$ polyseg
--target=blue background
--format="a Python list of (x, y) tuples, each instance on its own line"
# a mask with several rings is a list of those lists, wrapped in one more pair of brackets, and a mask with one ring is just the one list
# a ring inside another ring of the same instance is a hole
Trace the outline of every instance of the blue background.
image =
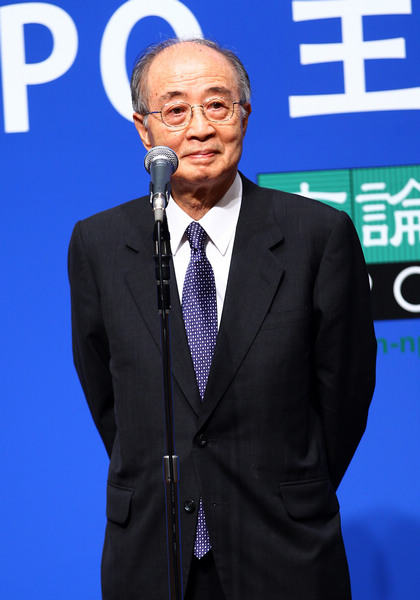
[[(83, 3), (63, 0), (55, 2), (72, 17), (79, 35), (78, 54), (72, 66), (60, 79), (28, 88), (30, 131), (21, 133), (5, 133), (2, 106), (0, 102), (1, 310), (1, 396), (0, 449), (2, 460), (0, 598), (7, 600), (95, 600), (100, 598), (99, 569), (105, 521), (106, 454), (93, 425), (72, 365), (68, 284), (66, 270), (67, 245), (76, 220), (148, 192), (148, 177), (142, 165), (145, 154), (133, 125), (116, 112), (104, 91), (99, 65), (101, 38), (109, 19), (123, 2), (110, 0)], [(202, 33), (237, 51), (248, 70), (253, 86), (253, 107), (240, 168), (252, 181), (265, 172), (420, 164), (420, 110), (333, 115), (290, 119), (288, 95), (344, 92), (342, 63), (302, 66), (299, 59), (299, 43), (341, 42), (340, 19), (293, 23), (291, 0), (251, 2), (216, 0), (210, 3), (184, 0), (201, 26)], [(367, 432), (339, 490), (344, 534), (352, 577), (354, 600), (416, 600), (420, 589), (420, 497), (419, 472), (420, 319), (376, 322), (377, 336), (393, 342), (409, 335), (416, 340), (416, 352), (378, 352), (378, 381)], [(411, 15), (373, 16), (364, 18), (364, 39), (405, 38), (407, 59), (366, 61), (367, 91), (420, 86), (420, 1), (413, 0)], [(147, 17), (134, 26), (127, 44), (127, 68), (129, 73), (136, 56), (147, 44), (174, 34), (163, 18)], [(25, 25), (26, 62), (41, 62), (53, 49), (51, 32), (40, 24)]]

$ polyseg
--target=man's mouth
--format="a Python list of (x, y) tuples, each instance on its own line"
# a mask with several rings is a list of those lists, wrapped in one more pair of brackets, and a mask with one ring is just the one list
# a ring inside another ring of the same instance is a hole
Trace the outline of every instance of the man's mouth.
[(207, 149), (205, 150), (199, 150), (187, 153), (184, 157), (185, 158), (190, 158), (194, 159), (194, 158), (198, 159), (203, 158), (203, 159), (212, 157), (218, 152), (215, 150), (211, 149)]

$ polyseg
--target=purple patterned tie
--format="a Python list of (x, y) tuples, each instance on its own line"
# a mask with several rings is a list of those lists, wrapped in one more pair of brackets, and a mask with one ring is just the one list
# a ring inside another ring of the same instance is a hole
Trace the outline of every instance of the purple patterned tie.
[[(213, 271), (205, 253), (204, 244), (208, 235), (198, 222), (192, 222), (185, 231), (191, 247), (191, 256), (185, 278), (182, 299), (182, 307), (184, 322), (200, 395), (203, 400), (217, 336), (217, 307), (215, 281)], [(202, 501), (200, 497), (194, 553), (196, 557), (200, 558), (206, 554), (211, 548)]]

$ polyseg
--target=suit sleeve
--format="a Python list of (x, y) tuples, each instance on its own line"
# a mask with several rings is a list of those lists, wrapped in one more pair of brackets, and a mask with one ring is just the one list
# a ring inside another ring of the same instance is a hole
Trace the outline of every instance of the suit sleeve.
[(365, 429), (369, 407), (375, 384), (376, 342), (371, 314), (370, 293), (366, 268), (358, 237), (350, 218), (342, 211), (325, 247), (317, 276), (314, 294), (314, 311), (316, 318), (314, 349), (314, 374), (315, 396), (322, 421), (331, 479), (337, 488), (350, 462)]
[(109, 456), (111, 455), (116, 429), (114, 414), (114, 400), (112, 380), (109, 368), (110, 354), (108, 340), (101, 314), (100, 294), (94, 276), (85, 247), (82, 235), (82, 226), (79, 221), (74, 228), (69, 247), (68, 264), (71, 298), (72, 338), (74, 363), (93, 418)]

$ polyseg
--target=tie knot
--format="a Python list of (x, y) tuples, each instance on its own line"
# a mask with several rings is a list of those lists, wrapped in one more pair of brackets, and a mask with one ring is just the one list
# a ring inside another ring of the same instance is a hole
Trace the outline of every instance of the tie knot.
[(206, 231), (202, 227), (198, 222), (191, 222), (187, 228), (185, 233), (190, 244), (190, 247), (196, 250), (204, 250), (204, 243), (207, 237)]

